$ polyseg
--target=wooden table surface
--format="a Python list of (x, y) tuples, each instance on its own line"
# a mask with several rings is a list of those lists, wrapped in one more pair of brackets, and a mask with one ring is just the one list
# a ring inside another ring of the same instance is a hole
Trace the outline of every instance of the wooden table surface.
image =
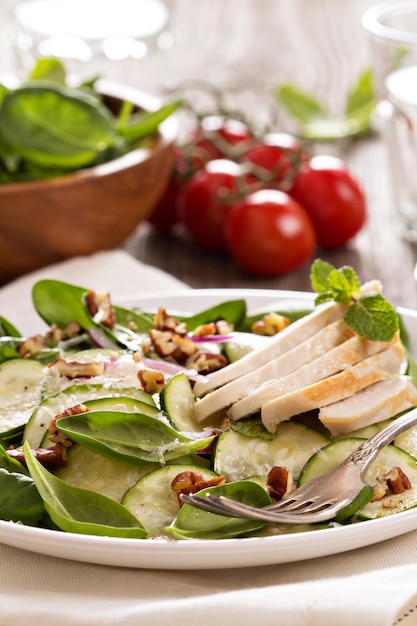
[[(174, 44), (155, 68), (144, 68), (137, 81), (158, 89), (172, 86), (186, 79), (204, 78), (239, 99), (264, 106), (277, 84), (289, 80), (316, 94), (335, 112), (340, 111), (347, 91), (362, 70), (371, 64), (368, 44), (360, 23), (361, 14), (372, 2), (368, 0), (207, 0), (172, 0), (172, 31)], [(316, 144), (313, 149), (319, 154), (331, 153), (343, 157), (360, 182), (367, 196), (368, 217), (366, 226), (347, 248), (331, 252), (317, 251), (317, 255), (339, 267), (344, 264), (353, 265), (363, 281), (376, 277), (383, 282), (385, 296), (398, 306), (417, 307), (417, 285), (413, 277), (417, 249), (402, 239), (393, 202), (393, 192), (385, 147), (381, 136), (377, 133), (359, 140), (338, 142), (332, 145)], [(140, 260), (169, 272), (193, 287), (217, 287), (270, 288), (300, 290), (310, 289), (309, 264), (284, 276), (266, 279), (252, 277), (244, 273), (228, 258), (207, 253), (191, 243), (178, 238), (161, 235), (142, 225), (124, 247)], [(281, 115), (278, 130), (291, 132), (295, 130), (290, 121)]]
[[(128, 81), (144, 89), (161, 93), (190, 79), (205, 79), (242, 104), (267, 111), (273, 100), (273, 87), (284, 81), (290, 81), (315, 94), (326, 102), (333, 112), (341, 111), (347, 91), (363, 69), (371, 64), (368, 44), (360, 23), (361, 15), (373, 0), (214, 0), (166, 0), (172, 15), (170, 29), (173, 39), (173, 46), (167, 51), (129, 65), (115, 64), (109, 71), (109, 77)], [(367, 196), (368, 216), (366, 226), (347, 248), (329, 252), (318, 250), (316, 255), (338, 266), (351, 264), (363, 280), (378, 278), (383, 282), (385, 296), (397, 305), (415, 308), (417, 304), (417, 285), (413, 277), (417, 248), (402, 239), (393, 202), (393, 192), (385, 147), (381, 136), (377, 132), (359, 140), (314, 145), (316, 154), (334, 154), (342, 157), (360, 182)], [(191, 286), (203, 288), (228, 287), (310, 290), (309, 264), (284, 276), (266, 279), (249, 276), (242, 271), (228, 258), (207, 253), (188, 241), (155, 233), (148, 225), (143, 225), (131, 236), (124, 247), (139, 260), (165, 270)], [(280, 114), (276, 130), (293, 132), (295, 128), (289, 119)]]

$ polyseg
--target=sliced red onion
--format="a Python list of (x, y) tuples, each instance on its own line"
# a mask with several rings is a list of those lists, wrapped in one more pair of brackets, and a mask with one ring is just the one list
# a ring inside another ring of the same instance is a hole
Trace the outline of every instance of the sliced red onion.
[(220, 343), (228, 341), (232, 339), (233, 339), (233, 335), (210, 335), (200, 336), (190, 335), (189, 338), (193, 341), (197, 343), (214, 342)]
[(88, 330), (88, 334), (92, 342), (95, 346), (99, 348), (110, 349), (119, 349), (119, 347), (114, 341), (109, 338), (103, 330), (97, 327), (95, 327)]
[(142, 362), (145, 366), (156, 370), (162, 373), (170, 375), (174, 375), (181, 372), (185, 373), (190, 380), (202, 382), (206, 382), (206, 377), (200, 374), (194, 369), (187, 368), (171, 362), (157, 359), (143, 358)]

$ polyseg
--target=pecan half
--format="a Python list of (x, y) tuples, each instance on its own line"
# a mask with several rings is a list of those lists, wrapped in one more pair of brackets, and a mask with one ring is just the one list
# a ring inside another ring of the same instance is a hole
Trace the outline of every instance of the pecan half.
[(104, 371), (104, 363), (100, 361), (85, 362), (81, 361), (72, 361), (64, 359), (59, 359), (47, 365), (48, 367), (52, 367), (56, 369), (61, 376), (66, 376), (67, 378), (88, 377), (100, 376)]
[(185, 363), (187, 368), (194, 369), (201, 374), (207, 374), (227, 366), (227, 359), (223, 354), (197, 351), (188, 358)]
[[(48, 448), (35, 448), (30, 450), (34, 456), (45, 468), (53, 470), (66, 465), (66, 452), (65, 447), (57, 443), (56, 445)], [(6, 450), (8, 456), (20, 462), (26, 468), (26, 463), (23, 450), (20, 446), (19, 448), (10, 448)]]
[(273, 336), (277, 334), (286, 328), (290, 324), (290, 320), (285, 316), (275, 313), (269, 313), (260, 320), (253, 323), (251, 328), (254, 333), (258, 335), (267, 336)]
[(185, 336), (187, 332), (187, 327), (185, 322), (181, 322), (177, 320), (173, 317), (168, 314), (164, 308), (159, 308), (157, 312), (154, 316), (154, 320), (153, 321), (155, 329), (165, 331), (163, 330), (168, 330), (173, 332), (178, 335)]
[(95, 322), (103, 325), (109, 328), (113, 328), (115, 323), (115, 313), (111, 301), (110, 294), (106, 293), (89, 290), (86, 295), (86, 304), (89, 312)]
[(182, 472), (175, 477), (171, 482), (171, 486), (177, 495), (180, 506), (182, 506), (181, 494), (192, 494), (209, 487), (222, 485), (226, 483), (226, 478), (223, 476), (218, 476), (208, 480), (205, 480), (199, 472), (191, 471), (192, 470)]
[(17, 351), (21, 358), (29, 358), (33, 355), (42, 350), (48, 347), (47, 343), (45, 339), (42, 335), (38, 334), (28, 338), (17, 346)]
[(148, 368), (144, 369), (140, 369), (137, 373), (137, 377), (142, 387), (147, 393), (151, 394), (160, 393), (164, 389), (165, 385), (165, 380), (164, 375), (160, 372), (153, 369)]
[[(373, 502), (382, 500), (387, 496), (397, 495), (412, 488), (412, 485), (408, 477), (399, 466), (393, 468), (388, 472), (377, 477), (377, 481), (373, 488), (374, 488), (374, 493), (371, 501)], [(387, 498), (387, 502), (383, 504), (384, 507), (391, 508)]]
[(278, 466), (273, 466), (267, 476), (267, 484), (268, 492), (272, 500), (277, 501), (281, 500), (295, 490), (295, 485), (291, 473), (286, 467)]

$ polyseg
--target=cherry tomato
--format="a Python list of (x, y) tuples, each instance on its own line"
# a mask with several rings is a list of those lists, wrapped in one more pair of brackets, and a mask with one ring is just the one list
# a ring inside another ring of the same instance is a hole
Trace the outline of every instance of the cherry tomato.
[(309, 217), (296, 201), (287, 194), (279, 190), (263, 189), (249, 195), (230, 209), (225, 226), (225, 237), (228, 251), (240, 267), (253, 274), (261, 276), (273, 276), (293, 270), (307, 261), (314, 251), (316, 240), (314, 229)]
[(310, 216), (316, 229), (318, 244), (325, 249), (331, 249), (344, 246), (362, 227), (366, 219), (366, 202), (364, 194), (358, 183), (349, 172), (344, 162), (336, 157), (320, 155), (312, 158), (309, 162), (302, 165), (294, 181), (294, 185), (290, 191), (291, 196), (300, 203)]
[(209, 162), (186, 183), (178, 197), (178, 215), (189, 233), (195, 241), (204, 247), (214, 251), (225, 250), (225, 245), (223, 234), (223, 226), (230, 208), (232, 199), (236, 199), (240, 185), (239, 180), (242, 175), (242, 169), (237, 163), (224, 159)]
[(283, 133), (272, 133), (264, 136), (261, 142), (250, 148), (242, 157), (242, 161), (251, 163), (257, 167), (256, 173), (254, 170), (255, 178), (262, 180), (265, 184), (286, 181), (292, 181), (301, 162), (307, 159), (307, 154), (299, 140), (295, 137), (289, 134)]
[(240, 121), (230, 118), (224, 119), (218, 116), (207, 116), (202, 122), (202, 130), (206, 137), (216, 135), (229, 145), (234, 146), (240, 143), (246, 142), (252, 140), (252, 134), (247, 125)]

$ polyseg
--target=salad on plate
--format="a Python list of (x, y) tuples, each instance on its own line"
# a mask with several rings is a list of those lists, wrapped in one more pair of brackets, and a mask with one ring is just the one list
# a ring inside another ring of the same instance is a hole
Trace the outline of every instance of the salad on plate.
[(199, 498), (210, 492), (261, 508), (288, 496), (297, 486), (334, 468), (363, 441), (401, 413), (417, 405), (417, 390), (413, 381), (413, 364), (399, 314), (384, 298), (378, 280), (362, 285), (352, 267), (338, 269), (318, 259), (312, 264), (312, 286), (317, 295), (310, 308), (301, 310), (268, 310), (249, 315), (245, 299), (231, 299), (194, 314), (164, 309), (148, 310), (114, 304), (109, 294), (55, 280), (41, 280), (33, 286), (32, 298), (35, 309), (48, 326), (47, 333), (23, 338), (11, 320), (0, 318), (0, 520), (71, 533), (111, 537), (162, 540), (261, 537), (349, 525), (402, 512), (417, 505), (417, 447), (414, 428), (401, 435), (380, 453), (367, 473), (367, 486), (331, 521), (318, 524), (274, 524), (219, 515), (183, 503), (182, 494), (198, 494)]

